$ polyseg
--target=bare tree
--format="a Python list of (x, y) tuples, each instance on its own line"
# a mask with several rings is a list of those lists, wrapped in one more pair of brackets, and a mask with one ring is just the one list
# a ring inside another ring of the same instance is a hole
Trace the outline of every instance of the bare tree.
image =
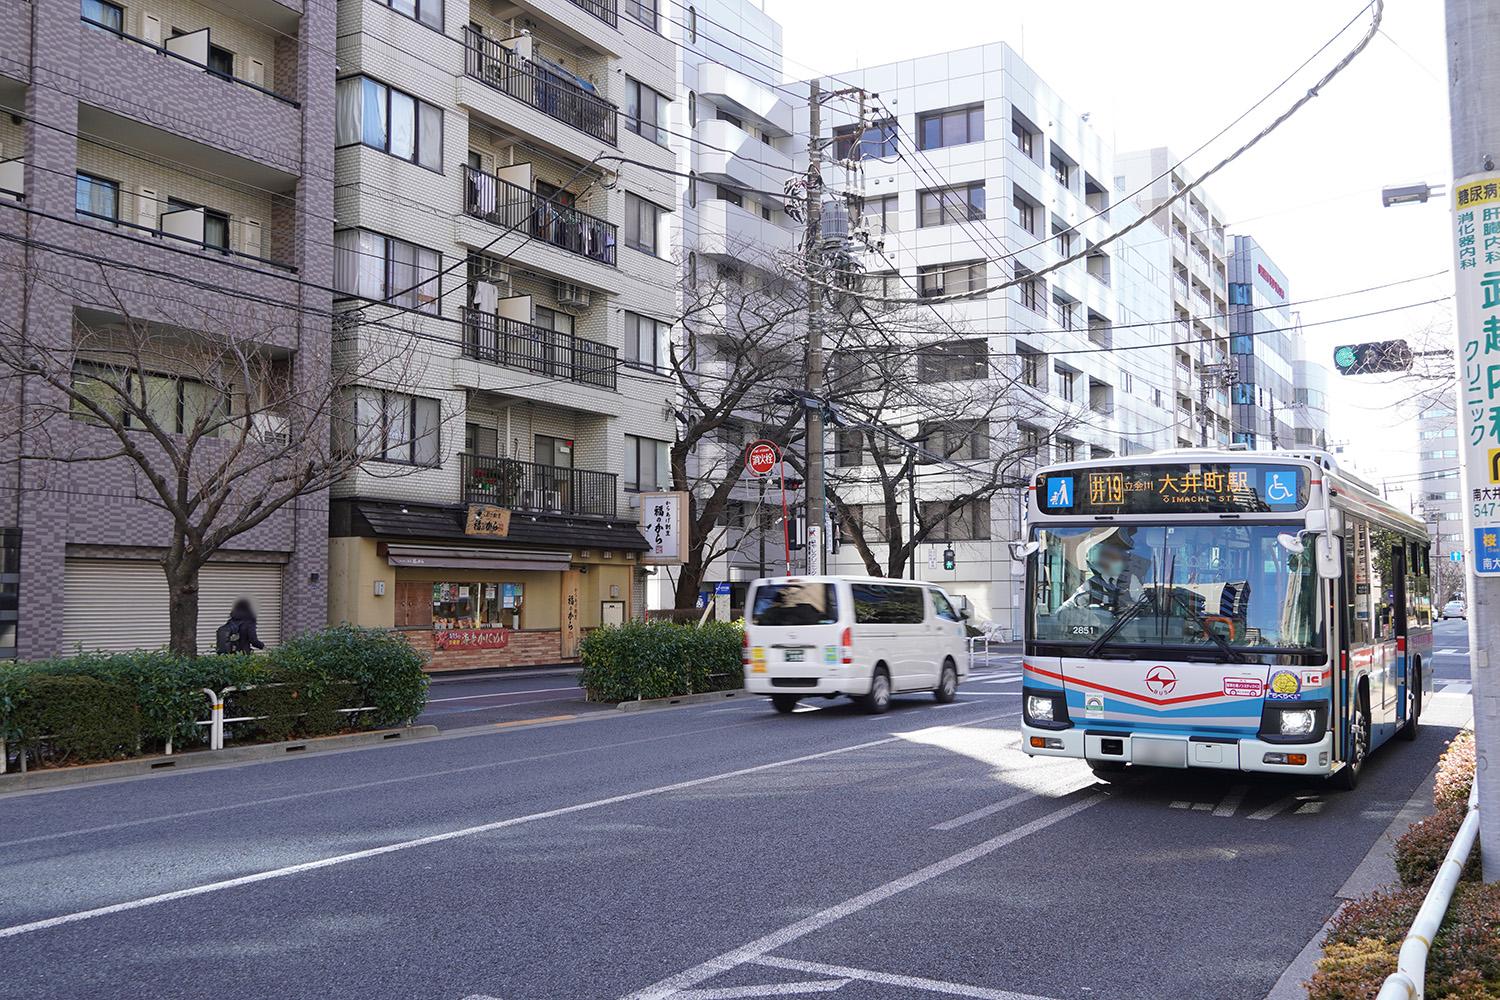
[[(179, 655), (196, 656), (200, 572), (218, 551), (299, 499), (320, 493), (358, 468), (376, 447), (437, 447), (439, 414), (399, 426), (362, 397), (358, 419), (352, 412), (357, 387), (410, 385), (412, 357), (409, 334), (395, 326), (362, 326), (357, 349), (348, 340), (332, 345), (325, 317), (323, 339), (304, 337), (302, 350), (294, 350), (289, 308), (225, 294), (209, 305), (145, 295), (127, 272), (99, 265), (96, 278), (70, 279), (70, 294), (88, 292), (98, 308), (76, 310), (71, 334), (47, 339), (0, 320), (0, 368), (9, 382), (33, 386), (24, 396), (10, 386), (3, 396), (15, 413), (0, 414), (0, 425), (25, 442), (19, 458), (62, 464), (92, 463), (121, 470), (133, 483), (135, 499), (162, 512), (169, 540), (160, 558), (169, 591), (170, 649)], [(55, 284), (54, 273), (36, 270), (26, 280)]]
[[(671, 486), (692, 496), (684, 559), (675, 584), (675, 606), (694, 608), (707, 570), (714, 561), (735, 551), (753, 536), (732, 530), (725, 523), (735, 490), (744, 483), (743, 451), (750, 437), (770, 439), (786, 454), (802, 441), (802, 409), (797, 395), (804, 380), (805, 295), (766, 266), (759, 269), (717, 265), (689, 279), (682, 295), (683, 344), (673, 344), (670, 365), (678, 386), (678, 435), (670, 450)], [(765, 531), (765, 524), (756, 512), (757, 531)], [(755, 262), (748, 251), (740, 259)]]

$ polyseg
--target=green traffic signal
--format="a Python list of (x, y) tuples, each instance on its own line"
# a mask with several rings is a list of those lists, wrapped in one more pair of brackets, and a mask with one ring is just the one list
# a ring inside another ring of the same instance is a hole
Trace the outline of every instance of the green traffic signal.
[(1338, 346), (1334, 352), (1334, 364), (1341, 375), (1358, 375), (1409, 371), (1415, 356), (1406, 340), (1395, 340)]
[(946, 548), (943, 552), (943, 570), (951, 571), (956, 568), (956, 554), (954, 550), (950, 548)]

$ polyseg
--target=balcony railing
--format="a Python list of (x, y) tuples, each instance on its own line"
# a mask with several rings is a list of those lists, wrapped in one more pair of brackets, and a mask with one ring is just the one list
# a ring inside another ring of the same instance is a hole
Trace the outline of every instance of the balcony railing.
[(610, 390), (616, 390), (618, 359), (615, 347), (519, 321), (483, 313), (466, 310), (464, 354), (477, 360)]
[(574, 4), (611, 27), (618, 27), (617, 5), (615, 0), (570, 0)]
[(535, 239), (610, 266), (616, 266), (617, 226), (577, 209), (543, 197), (528, 189), (471, 167), (466, 167), (465, 210), (467, 214), (508, 230), (524, 233)]
[(178, 52), (168, 45), (159, 45), (127, 33), (118, 28), (92, 19), (86, 16), (81, 16), (81, 22), (88, 27), (108, 33), (141, 46), (162, 56), (174, 59), (224, 80), (263, 94), (296, 108), (300, 108), (300, 102), (271, 90), (262, 84), (243, 79), (210, 67), (205, 63)]
[(613, 145), (617, 145), (617, 108), (612, 103), (580, 86), (574, 79), (552, 71), (541, 64), (517, 54), (497, 40), (488, 38), (465, 26), (466, 74), (592, 137)]
[(462, 454), (462, 502), (495, 505), (506, 509), (563, 515), (601, 517), (615, 517), (617, 500), (616, 475), (603, 472), (551, 466), (511, 459), (480, 456)]

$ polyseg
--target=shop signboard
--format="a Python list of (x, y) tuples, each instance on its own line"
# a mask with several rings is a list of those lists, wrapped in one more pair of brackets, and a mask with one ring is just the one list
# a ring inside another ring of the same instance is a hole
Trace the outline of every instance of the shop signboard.
[(654, 565), (677, 565), (683, 563), (688, 495), (684, 492), (644, 492), (640, 494), (641, 512), (640, 529), (650, 547), (643, 557), (643, 563)]
[(434, 631), (434, 649), (439, 650), (486, 649), (505, 649), (508, 645), (512, 630), (504, 628), (486, 628), (484, 629), (460, 629), (438, 630)]
[(469, 535), (479, 536), (504, 537), (508, 535), (511, 517), (511, 510), (494, 506), (478, 504), (469, 504), (465, 532)]

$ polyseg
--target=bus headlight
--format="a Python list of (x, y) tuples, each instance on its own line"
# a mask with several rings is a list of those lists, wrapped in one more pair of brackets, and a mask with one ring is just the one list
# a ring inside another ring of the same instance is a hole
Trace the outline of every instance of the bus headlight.
[(1027, 695), (1026, 702), (1026, 713), (1029, 719), (1046, 722), (1055, 722), (1054, 711), (1055, 700), (1050, 696), (1036, 695)]
[(1315, 731), (1317, 724), (1317, 716), (1315, 711), (1311, 709), (1284, 709), (1279, 712), (1279, 733), (1284, 736), (1303, 736), (1310, 735)]

